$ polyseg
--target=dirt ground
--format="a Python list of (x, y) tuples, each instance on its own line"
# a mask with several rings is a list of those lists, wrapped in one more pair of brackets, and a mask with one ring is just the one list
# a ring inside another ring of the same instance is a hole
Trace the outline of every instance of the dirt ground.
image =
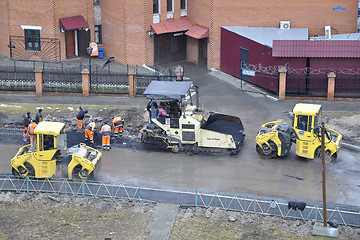
[[(35, 194), (19, 194), (9, 192), (0, 194), (0, 209), (1, 213), (0, 224), (0, 239), (113, 239), (146, 239), (149, 235), (155, 204), (146, 202), (133, 202), (98, 198), (76, 197), (65, 195)], [(214, 208), (180, 208), (169, 239), (264, 239), (297, 239), (301, 240), (310, 239), (328, 239), (323, 237), (312, 236), (311, 232), (314, 225), (322, 225), (311, 221), (286, 220), (276, 217), (264, 216), (255, 214), (227, 211)], [(339, 226), (340, 239), (360, 239), (360, 229), (351, 227)]]

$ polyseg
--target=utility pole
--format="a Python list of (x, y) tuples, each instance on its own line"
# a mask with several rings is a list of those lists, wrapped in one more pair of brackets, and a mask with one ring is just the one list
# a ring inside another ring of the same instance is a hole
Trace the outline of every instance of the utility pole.
[(324, 122), (322, 122), (321, 125), (321, 141), (322, 159), (322, 184), (323, 202), (323, 217), (324, 227), (327, 227), (327, 219), (326, 194), (326, 178), (325, 171), (326, 173), (325, 160), (325, 129)]

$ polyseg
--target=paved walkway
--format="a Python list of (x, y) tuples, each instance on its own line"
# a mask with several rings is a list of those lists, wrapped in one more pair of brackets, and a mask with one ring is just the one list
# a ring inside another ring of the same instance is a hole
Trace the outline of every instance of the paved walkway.
[(152, 223), (150, 232), (149, 236), (146, 240), (168, 240), (177, 215), (179, 207), (179, 205), (175, 204), (171, 204), (159, 203), (155, 208), (154, 214), (154, 218)]

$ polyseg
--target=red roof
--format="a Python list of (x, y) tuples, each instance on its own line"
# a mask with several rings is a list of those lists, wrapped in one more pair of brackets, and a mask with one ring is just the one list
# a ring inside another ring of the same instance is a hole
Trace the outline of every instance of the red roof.
[(83, 16), (73, 16), (75, 17), (62, 18), (58, 19), (60, 20), (60, 25), (65, 31), (70, 30), (72, 30), (82, 28), (88, 28), (89, 26), (89, 25), (86, 20), (85, 20)]
[(185, 34), (196, 39), (200, 39), (209, 37), (209, 29), (206, 27), (199, 25), (196, 24), (191, 27), (190, 28)]
[(190, 21), (187, 19), (182, 19), (176, 20), (172, 19), (168, 19), (166, 22), (162, 22), (154, 24), (151, 24), (151, 30), (157, 34), (161, 34), (175, 32), (179, 32), (189, 30), (189, 29), (192, 25)]
[(273, 42), (272, 57), (308, 57), (331, 58), (360, 58), (360, 41), (356, 41), (346, 40), (343, 41), (339, 40), (318, 40), (314, 41), (310, 40), (274, 40)]

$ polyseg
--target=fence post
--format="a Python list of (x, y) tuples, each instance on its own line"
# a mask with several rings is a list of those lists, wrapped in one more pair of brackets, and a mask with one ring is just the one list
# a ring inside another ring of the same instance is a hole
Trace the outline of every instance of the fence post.
[(134, 70), (131, 69), (128, 74), (129, 88), (129, 97), (134, 97), (136, 94), (136, 81), (135, 74)]
[(279, 99), (281, 100), (285, 100), (286, 96), (286, 81), (287, 69), (285, 67), (281, 67), (278, 71), (279, 71)]
[(334, 101), (335, 84), (336, 74), (334, 72), (330, 72), (327, 74), (328, 80), (328, 89), (327, 100), (330, 101)]
[(82, 75), (82, 92), (83, 96), (89, 97), (90, 87), (89, 74), (89, 70), (87, 69), (83, 69), (81, 73)]
[(36, 89), (36, 96), (42, 96), (43, 88), (43, 70), (40, 68), (36, 68), (34, 71), (35, 75)]

